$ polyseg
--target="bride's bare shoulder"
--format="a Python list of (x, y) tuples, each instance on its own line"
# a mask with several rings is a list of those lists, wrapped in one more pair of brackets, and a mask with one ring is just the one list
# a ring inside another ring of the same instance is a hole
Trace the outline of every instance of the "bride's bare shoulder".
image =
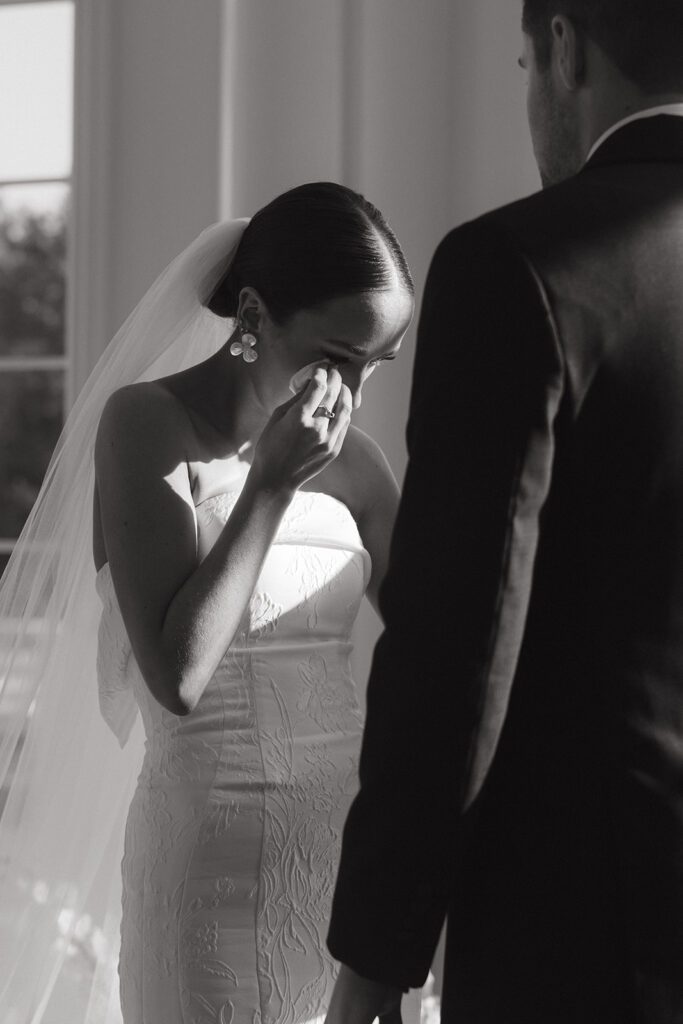
[(370, 511), (378, 505), (382, 507), (394, 506), (397, 502), (398, 486), (385, 454), (379, 444), (369, 435), (352, 423), (347, 432), (339, 461), (347, 502), (358, 522), (364, 519)]
[(106, 402), (99, 423), (96, 440), (96, 459), (105, 445), (129, 446), (136, 445), (148, 450), (152, 446), (168, 450), (169, 446), (176, 447), (190, 439), (191, 425), (181, 400), (168, 388), (163, 380), (154, 380), (126, 385), (113, 392)]

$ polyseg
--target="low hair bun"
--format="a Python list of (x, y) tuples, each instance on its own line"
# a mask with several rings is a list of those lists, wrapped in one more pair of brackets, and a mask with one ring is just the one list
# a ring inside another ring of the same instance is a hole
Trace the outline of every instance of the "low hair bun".
[(222, 318), (234, 318), (237, 314), (239, 292), (238, 292), (231, 267), (221, 279), (206, 303), (206, 307), (215, 315)]

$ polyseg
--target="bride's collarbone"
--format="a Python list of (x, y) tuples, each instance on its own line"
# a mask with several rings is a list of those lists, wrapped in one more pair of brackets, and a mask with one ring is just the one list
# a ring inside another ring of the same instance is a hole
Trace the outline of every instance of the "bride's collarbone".
[[(223, 459), (188, 461), (191, 478), (192, 493), (195, 506), (199, 505), (204, 501), (221, 494), (240, 491), (246, 482), (250, 467), (250, 461), (243, 461), (238, 454), (229, 458)], [(297, 490), (301, 493), (323, 493), (343, 503), (353, 511), (356, 507), (356, 502), (350, 489), (349, 482), (343, 473), (331, 473), (329, 468), (304, 483)]]
[(237, 454), (221, 458), (211, 457), (210, 453), (205, 453), (203, 457), (189, 458), (188, 462), (193, 500), (196, 506), (209, 498), (222, 493), (229, 493), (241, 490), (246, 480), (249, 470), (249, 464), (245, 465)]
[[(196, 506), (207, 500), (220, 494), (236, 492), (241, 490), (245, 483), (248, 475), (248, 470), (236, 465), (233, 460), (225, 460), (220, 467), (214, 466), (212, 472), (207, 472), (208, 468), (207, 463), (195, 464), (189, 463), (192, 482), (192, 495)], [(355, 505), (353, 497), (340, 481), (335, 481), (329, 478), (321, 479), (322, 473), (298, 487), (298, 493), (322, 493), (339, 501), (351, 508)]]
[(193, 499), (196, 506), (208, 497), (223, 491), (232, 491), (240, 488), (247, 476), (251, 462), (251, 454), (227, 434), (214, 425), (179, 388), (173, 388), (172, 392), (177, 401), (182, 405), (185, 413), (185, 450), (184, 457), (187, 462)]
[[(187, 461), (190, 474), (192, 495), (195, 505), (219, 494), (241, 490), (249, 473), (253, 454), (253, 446), (242, 446), (219, 430), (177, 389), (172, 388), (174, 395), (183, 405), (187, 414)], [(310, 493), (323, 493), (345, 504), (355, 515), (358, 511), (359, 497), (355, 495), (351, 476), (343, 456), (331, 463), (323, 470), (300, 487), (299, 491)]]

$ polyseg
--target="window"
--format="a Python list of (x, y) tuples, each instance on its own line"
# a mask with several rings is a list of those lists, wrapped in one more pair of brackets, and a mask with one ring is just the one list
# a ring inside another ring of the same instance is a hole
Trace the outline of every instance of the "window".
[(34, 501), (72, 398), (70, 392), (72, 349), (67, 321), (67, 252), (69, 237), (73, 136), (74, 0), (0, 0), (0, 191), (0, 572), (4, 569), (17, 536)]

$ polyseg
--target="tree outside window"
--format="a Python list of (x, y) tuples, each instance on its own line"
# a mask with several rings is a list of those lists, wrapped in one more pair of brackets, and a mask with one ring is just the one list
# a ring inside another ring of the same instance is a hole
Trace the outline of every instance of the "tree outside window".
[(72, 0), (0, 3), (0, 187), (0, 572), (4, 567), (36, 496), (67, 411), (70, 350), (67, 319), (67, 250), (72, 161), (73, 56), (74, 6)]

